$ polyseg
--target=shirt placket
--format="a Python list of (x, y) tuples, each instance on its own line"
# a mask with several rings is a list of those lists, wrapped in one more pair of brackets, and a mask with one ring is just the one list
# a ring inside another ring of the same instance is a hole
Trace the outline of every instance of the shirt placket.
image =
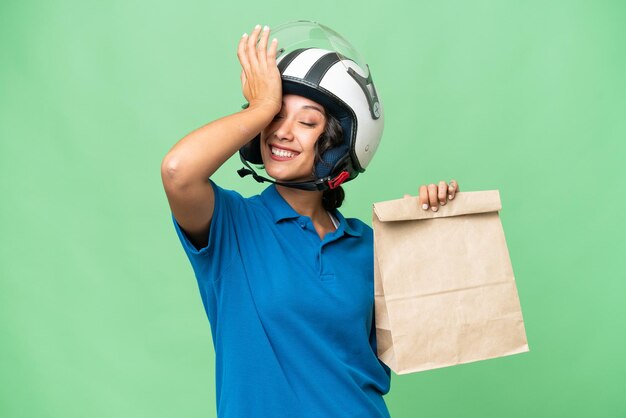
[(330, 237), (320, 240), (318, 235), (309, 218), (308, 217), (300, 216), (296, 221), (306, 238), (302, 239), (312, 240), (313, 246), (315, 253), (315, 268), (319, 276), (322, 281), (331, 280), (335, 278), (334, 272), (324, 270), (324, 252), (328, 250), (327, 246), (342, 236), (343, 231), (337, 231), (334, 233), (330, 233)]

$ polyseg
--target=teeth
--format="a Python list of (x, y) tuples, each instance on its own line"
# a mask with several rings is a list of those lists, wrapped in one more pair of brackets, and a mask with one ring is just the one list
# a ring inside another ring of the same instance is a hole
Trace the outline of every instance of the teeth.
[(275, 148), (276, 147), (271, 147), (271, 151), (273, 155), (276, 155), (285, 158), (292, 158), (297, 154), (292, 152), (281, 149)]

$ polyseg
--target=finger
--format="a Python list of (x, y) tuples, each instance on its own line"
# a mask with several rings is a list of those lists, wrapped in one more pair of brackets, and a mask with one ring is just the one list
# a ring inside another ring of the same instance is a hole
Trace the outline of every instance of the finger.
[(438, 187), (438, 191), (437, 195), (439, 202), (442, 206), (446, 204), (447, 200), (448, 199), (446, 199), (448, 186), (446, 182), (442, 180), (442, 181), (439, 182)]
[(257, 67), (259, 63), (257, 55), (257, 48), (256, 48), (259, 35), (261, 31), (261, 26), (257, 24), (248, 38), (247, 43), (247, 54), (249, 62), (252, 67)]
[(278, 47), (278, 41), (275, 37), (271, 42), (267, 57), (268, 58), (267, 63), (268, 61), (268, 65), (275, 66), (276, 66), (276, 59)]
[(267, 25), (263, 27), (263, 28), (257, 50), (257, 55), (260, 63), (263, 67), (267, 67), (267, 48), (269, 35), (270, 31)]
[(237, 56), (243, 69), (249, 68), (249, 63), (246, 54), (246, 49), (248, 37), (248, 33), (244, 33), (241, 38), (239, 42), (237, 52)]
[(449, 184), (448, 189), (448, 199), (450, 200), (454, 199), (456, 192), (460, 191), (457, 183), (456, 180), (452, 179)]
[(422, 208), (422, 209), (426, 210), (429, 208), (428, 197), (428, 191), (426, 185), (422, 185), (419, 189), (419, 203)]
[(437, 195), (438, 189), (437, 185), (436, 185), (432, 183), (427, 186), (428, 192), (428, 198), (431, 208), (432, 211), (436, 212), (438, 209), (439, 205), (437, 199)]

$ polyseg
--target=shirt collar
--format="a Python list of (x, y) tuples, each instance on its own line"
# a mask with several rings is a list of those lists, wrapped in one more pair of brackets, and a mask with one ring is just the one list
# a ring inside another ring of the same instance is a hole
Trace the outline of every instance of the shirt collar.
[[(270, 213), (275, 223), (277, 223), (285, 219), (299, 218), (300, 216), (284, 199), (277, 190), (275, 185), (271, 184), (260, 195), (262, 201)], [(341, 213), (335, 209), (333, 215), (340, 221), (339, 231), (343, 230), (346, 233), (353, 236), (362, 236), (362, 225), (357, 224), (355, 228), (351, 227)]]
[(267, 208), (271, 214), (275, 223), (285, 219), (296, 218), (301, 217), (282, 197), (277, 190), (275, 185), (271, 183), (261, 194), (261, 199), (263, 203)]
[(339, 210), (335, 209), (332, 214), (338, 219), (340, 223), (339, 230), (344, 229), (345, 233), (359, 238), (362, 234), (362, 225), (359, 223), (356, 224), (354, 228), (350, 226), (346, 219)]

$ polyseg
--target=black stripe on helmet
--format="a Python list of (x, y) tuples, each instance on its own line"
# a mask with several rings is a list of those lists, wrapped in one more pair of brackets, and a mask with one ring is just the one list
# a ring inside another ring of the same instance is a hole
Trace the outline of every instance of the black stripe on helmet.
[(281, 75), (283, 74), (286, 69), (296, 57), (300, 55), (301, 53), (310, 48), (302, 48), (293, 51), (286, 55), (277, 65), (278, 68)]
[(339, 62), (340, 58), (337, 53), (331, 52), (321, 57), (309, 70), (303, 79), (317, 86), (319, 86), (322, 79), (326, 73), (335, 63)]

